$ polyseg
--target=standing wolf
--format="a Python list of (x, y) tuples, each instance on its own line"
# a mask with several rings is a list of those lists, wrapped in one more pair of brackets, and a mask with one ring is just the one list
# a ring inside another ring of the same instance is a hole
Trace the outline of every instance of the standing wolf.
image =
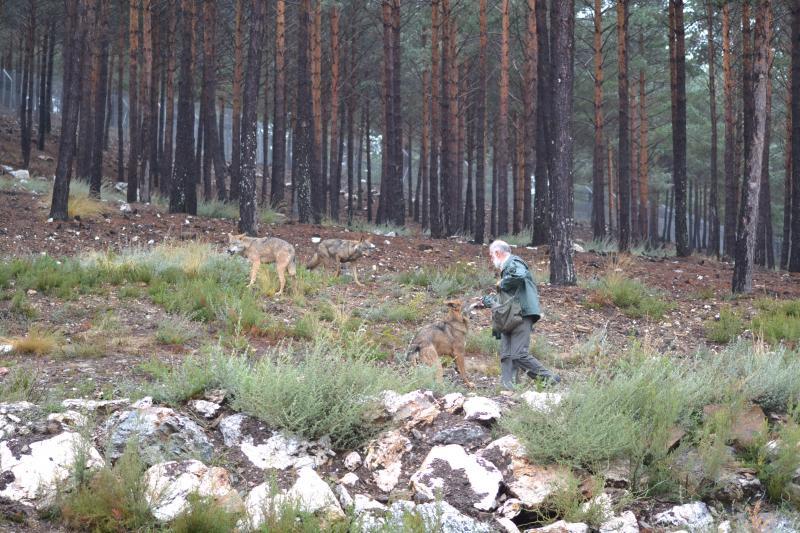
[[(335, 260), (336, 268), (336, 275), (339, 276), (341, 271), (341, 264), (355, 261), (366, 254), (372, 248), (374, 248), (370, 238), (357, 240), (333, 239), (328, 239), (324, 240), (319, 243), (316, 251), (306, 267), (309, 269), (314, 269), (324, 261), (332, 259)], [(355, 283), (360, 286), (364, 285), (358, 280), (357, 271), (354, 265), (352, 269)]]
[(277, 295), (282, 295), (286, 280), (284, 275), (287, 271), (290, 276), (296, 276), (296, 256), (294, 246), (281, 239), (269, 237), (259, 238), (249, 237), (244, 234), (234, 235), (228, 233), (229, 244), (228, 253), (232, 255), (239, 253), (248, 259), (252, 265), (248, 287), (253, 285), (259, 270), (261, 263), (275, 263), (280, 285)]

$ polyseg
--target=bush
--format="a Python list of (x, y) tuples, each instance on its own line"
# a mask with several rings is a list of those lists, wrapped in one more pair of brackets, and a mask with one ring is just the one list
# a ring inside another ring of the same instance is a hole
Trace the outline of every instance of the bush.
[(17, 291), (13, 296), (10, 303), (10, 311), (13, 313), (26, 318), (35, 318), (37, 314), (36, 310), (31, 306), (25, 293), (21, 291)]
[(483, 328), (477, 331), (469, 330), (467, 334), (466, 345), (466, 349), (467, 353), (487, 354), (492, 355), (496, 354), (499, 348), (499, 340), (494, 338), (490, 328)]
[(636, 318), (647, 317), (659, 320), (670, 307), (661, 296), (655, 294), (639, 281), (628, 278), (618, 272), (612, 272), (596, 281), (592, 286), (593, 294), (591, 304), (600, 305), (612, 305), (618, 308), (629, 317)]
[(4, 378), (0, 387), (0, 402), (10, 402), (27, 401), (33, 403), (39, 403), (45, 398), (46, 392), (43, 386), (39, 381), (39, 370), (36, 368), (31, 368), (27, 366), (18, 366), (12, 368)]
[(486, 290), (494, 284), (494, 275), (487, 270), (478, 268), (475, 264), (458, 262), (446, 268), (424, 267), (420, 269), (403, 272), (397, 275), (395, 279), (403, 285), (425, 288), (430, 290), (440, 297), (446, 298), (472, 290)]
[(794, 343), (800, 341), (800, 300), (783, 301), (763, 300), (758, 303), (760, 310), (758, 314), (753, 318), (751, 326), (752, 330), (766, 341), (774, 344), (783, 341)]
[(129, 446), (113, 467), (107, 466), (91, 475), (78, 469), (79, 477), (87, 477), (85, 481), (78, 479), (78, 486), (65, 496), (60, 508), (63, 522), (70, 528), (100, 532), (110, 532), (140, 530), (147, 530), (155, 527), (156, 522), (150, 511), (145, 495), (146, 487), (143, 477), (146, 467), (135, 446)]
[(706, 322), (706, 334), (708, 339), (713, 342), (720, 344), (727, 344), (736, 338), (744, 330), (744, 323), (740, 316), (730, 308), (727, 307), (720, 310), (718, 319), (712, 319)]
[(195, 325), (192, 323), (190, 318), (183, 315), (173, 315), (167, 320), (160, 323), (155, 334), (155, 340), (160, 344), (176, 346), (181, 346), (198, 337), (199, 333)]
[(37, 326), (32, 326), (28, 331), (25, 337), (10, 339), (15, 352), (23, 354), (30, 354), (40, 356), (52, 354), (63, 344), (63, 338), (57, 331), (49, 329), (44, 329)]
[(237, 530), (236, 525), (240, 518), (239, 514), (230, 512), (212, 498), (204, 498), (193, 494), (188, 497), (189, 508), (182, 513), (170, 523), (170, 533), (226, 533)]

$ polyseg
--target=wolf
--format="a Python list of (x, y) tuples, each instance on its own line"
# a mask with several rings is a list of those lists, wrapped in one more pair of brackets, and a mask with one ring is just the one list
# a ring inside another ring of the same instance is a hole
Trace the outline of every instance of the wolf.
[(228, 238), (229, 246), (227, 252), (232, 255), (239, 253), (248, 259), (252, 263), (248, 287), (253, 285), (260, 267), (261, 263), (275, 263), (280, 285), (277, 295), (282, 295), (286, 282), (285, 275), (287, 271), (290, 276), (296, 276), (296, 255), (294, 246), (282, 239), (271, 237), (258, 238), (249, 237), (245, 234), (233, 235), (229, 233)]
[(450, 300), (444, 303), (448, 309), (448, 313), (444, 320), (427, 325), (420, 329), (411, 342), (407, 353), (410, 361), (416, 364), (418, 356), (424, 364), (434, 367), (439, 381), (443, 380), (443, 370), (441, 362), (441, 355), (449, 355), (455, 358), (456, 368), (468, 387), (474, 387), (467, 374), (465, 366), (466, 339), (469, 320), (469, 312), (475, 304), (463, 303), (459, 300)]
[[(331, 259), (335, 260), (336, 268), (336, 275), (339, 276), (341, 271), (341, 264), (355, 261), (366, 254), (370, 249), (374, 248), (370, 238), (364, 239), (363, 237), (359, 240), (329, 239), (323, 240), (319, 243), (316, 251), (306, 266), (310, 270), (315, 268), (325, 261)], [(355, 283), (359, 286), (364, 286), (359, 280), (357, 274), (357, 270), (354, 265), (352, 270)]]

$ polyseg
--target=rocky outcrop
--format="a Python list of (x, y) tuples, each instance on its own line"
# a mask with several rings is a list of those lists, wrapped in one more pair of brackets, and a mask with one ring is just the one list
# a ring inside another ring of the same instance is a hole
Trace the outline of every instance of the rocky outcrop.
[(497, 420), (501, 417), (501, 407), (497, 402), (491, 399), (483, 397), (469, 397), (463, 403), (464, 417), (466, 420), (483, 421), (485, 422)]
[(403, 455), (412, 449), (411, 441), (395, 429), (385, 433), (368, 444), (365, 464), (373, 473), (373, 479), (377, 486), (384, 492), (390, 492), (397, 484), (401, 475)]
[(713, 525), (714, 520), (706, 504), (702, 502), (694, 502), (676, 506), (666, 511), (657, 514), (653, 517), (656, 525), (675, 528), (682, 528), (692, 531), (700, 531)]
[(486, 524), (481, 523), (461, 513), (454, 507), (446, 502), (433, 502), (417, 505), (410, 501), (401, 500), (393, 503), (387, 511), (383, 512), (371, 511), (363, 514), (356, 519), (356, 528), (364, 533), (390, 531), (406, 531), (409, 523), (421, 523), (423, 531), (435, 531), (443, 533), (491, 533), (494, 529)]

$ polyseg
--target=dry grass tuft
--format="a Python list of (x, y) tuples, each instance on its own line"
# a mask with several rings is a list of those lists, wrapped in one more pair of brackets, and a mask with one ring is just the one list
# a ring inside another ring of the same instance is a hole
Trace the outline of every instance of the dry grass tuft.
[(23, 354), (29, 354), (41, 356), (53, 353), (59, 346), (62, 340), (61, 336), (57, 331), (33, 326), (29, 330), (25, 337), (12, 338), (10, 342), (15, 352)]

